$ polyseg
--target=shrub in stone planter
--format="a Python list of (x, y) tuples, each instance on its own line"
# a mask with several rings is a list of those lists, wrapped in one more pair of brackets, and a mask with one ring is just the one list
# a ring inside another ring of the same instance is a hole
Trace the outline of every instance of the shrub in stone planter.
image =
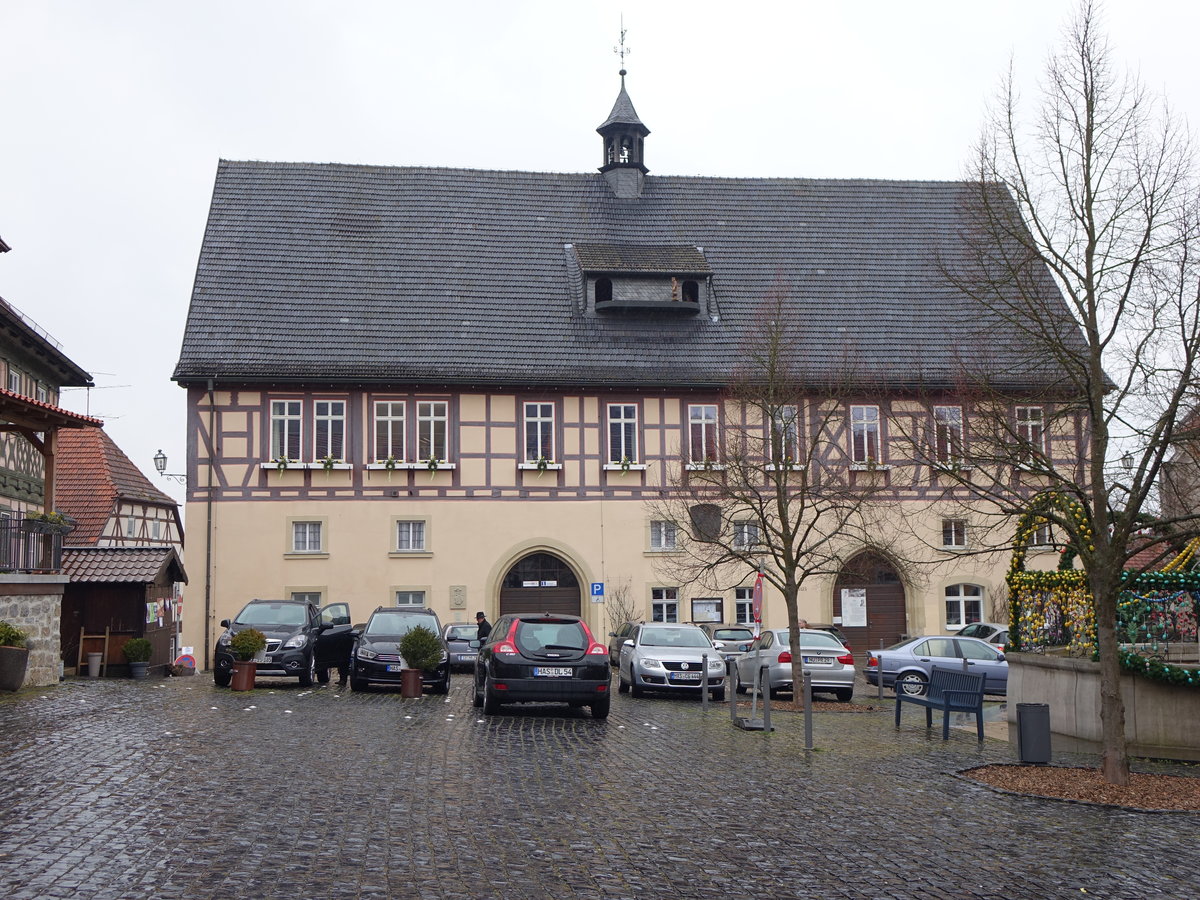
[(418, 625), (412, 628), (399, 639), (398, 648), (406, 666), (413, 669), (430, 670), (435, 669), (441, 661), (443, 649), (440, 639), (434, 632), (423, 626)]
[(9, 623), (0, 620), (0, 690), (14, 691), (19, 689), (24, 682), (28, 661), (27, 634)]
[(249, 628), (237, 632), (230, 641), (230, 649), (238, 660), (249, 661), (266, 648), (266, 637), (260, 630)]

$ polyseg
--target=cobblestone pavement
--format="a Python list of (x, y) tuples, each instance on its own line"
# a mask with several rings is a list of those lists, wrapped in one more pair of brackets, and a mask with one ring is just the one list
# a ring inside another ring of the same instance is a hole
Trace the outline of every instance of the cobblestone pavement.
[[(1138, 813), (999, 794), (954, 774), (982, 763), (1015, 761), (1009, 744), (956, 728), (947, 743), (912, 709), (897, 732), (890, 709), (814, 714), (815, 751), (805, 752), (802, 716), (780, 713), (774, 735), (735, 730), (723, 703), (704, 712), (696, 699), (616, 697), (607, 722), (564, 707), (516, 707), (486, 718), (471, 707), (468, 676), (457, 676), (449, 698), (403, 699), (396, 693), (355, 694), (330, 686), (304, 690), (287, 681), (263, 680), (253, 693), (231, 693), (202, 676), (161, 681), (80, 680), (0, 698), (0, 894), (7, 898), (621, 898), (1060, 898), (1195, 898), (1200, 815)], [(1056, 754), (1056, 762), (1095, 764), (1092, 758)]]

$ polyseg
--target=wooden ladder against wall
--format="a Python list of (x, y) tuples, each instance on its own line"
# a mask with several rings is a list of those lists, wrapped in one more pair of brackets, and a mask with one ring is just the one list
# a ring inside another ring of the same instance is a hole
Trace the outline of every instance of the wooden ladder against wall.
[(110, 627), (106, 627), (103, 634), (86, 634), (86, 629), (81, 627), (80, 638), (76, 670), (77, 674), (83, 674), (82, 662), (85, 656), (85, 640), (98, 640), (102, 641), (101, 677), (105, 676), (107, 672), (110, 631)]

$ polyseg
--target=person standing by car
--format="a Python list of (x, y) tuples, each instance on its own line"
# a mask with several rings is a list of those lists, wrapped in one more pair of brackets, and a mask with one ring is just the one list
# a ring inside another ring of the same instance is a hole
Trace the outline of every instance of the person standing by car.
[(486, 641), (493, 626), (487, 621), (485, 613), (482, 610), (476, 613), (476, 619), (478, 628), (477, 637), (481, 645)]

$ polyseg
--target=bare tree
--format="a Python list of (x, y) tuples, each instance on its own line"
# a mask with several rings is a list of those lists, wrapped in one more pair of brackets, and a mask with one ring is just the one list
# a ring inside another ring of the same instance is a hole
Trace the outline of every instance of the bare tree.
[[(678, 552), (665, 557), (660, 565), (672, 579), (717, 590), (741, 584), (754, 571), (783, 595), (787, 610), (792, 658), (800, 661), (798, 595), (808, 578), (839, 573), (848, 557), (866, 545), (879, 546), (878, 505), (891, 495), (886, 472), (878, 465), (880, 448), (863, 443), (860, 464), (855, 466), (847, 436), (846, 398), (856, 389), (849, 378), (819, 385), (799, 377), (793, 351), (797, 311), (781, 292), (764, 302), (754, 344), (743, 349), (743, 366), (732, 378), (725, 397), (726, 423), (719, 447), (715, 424), (691, 423), (690, 444), (681, 455), (687, 462), (662, 500), (651, 501), (652, 516), (671, 530)], [(793, 666), (794, 697), (799, 698), (802, 670)]]
[(967, 237), (968, 253), (945, 271), (957, 287), (976, 298), (989, 314), (990, 341), (1020, 347), (1019, 365), (985, 353), (963, 363), (964, 394), (973, 397), (969, 472), (949, 473), (1006, 518), (1037, 500), (1058, 540), (1074, 548), (1095, 601), (1100, 666), (1104, 778), (1115, 784), (1129, 783), (1116, 617), (1123, 570), (1134, 554), (1151, 544), (1164, 558), (1178, 540), (1198, 531), (1194, 514), (1162, 515), (1154, 494), (1162, 466), (1181, 437), (1179, 422), (1194, 400), (1200, 339), (1200, 281), (1195, 260), (1198, 209), (1188, 137), (1161, 102), (1147, 93), (1134, 77), (1117, 73), (1093, 3), (1084, 1), (1066, 33), (1062, 47), (1047, 63), (1042, 101), (1031, 121), (1022, 118), (1011, 72), (980, 144), (969, 205), (974, 229)]
[(611, 582), (611, 588), (605, 602), (609, 631), (614, 632), (621, 624), (640, 618), (639, 607), (634, 600), (631, 589), (631, 582), (629, 578), (615, 579)]

